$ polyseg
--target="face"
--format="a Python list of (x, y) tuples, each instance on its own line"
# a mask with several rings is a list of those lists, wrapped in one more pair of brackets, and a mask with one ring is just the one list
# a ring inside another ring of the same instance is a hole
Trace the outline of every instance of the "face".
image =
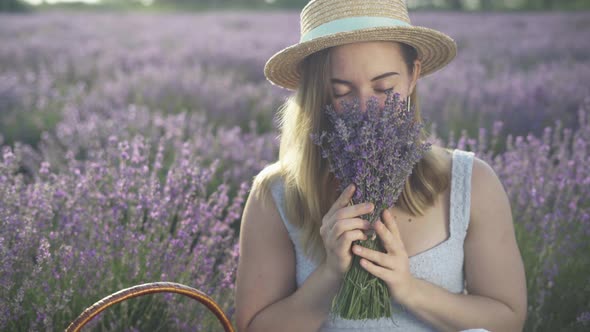
[(366, 110), (366, 102), (372, 96), (377, 97), (382, 108), (386, 97), (386, 93), (391, 90), (400, 94), (403, 99), (411, 94), (416, 84), (420, 71), (420, 60), (415, 60), (413, 73), (409, 72), (406, 63), (403, 58), (400, 44), (396, 42), (380, 41), (376, 42), (365, 42), (348, 44), (335, 47), (330, 51), (330, 66), (331, 86), (333, 98), (332, 102), (336, 111), (340, 113), (340, 101), (345, 100), (349, 101), (355, 98), (359, 98), (362, 112)]

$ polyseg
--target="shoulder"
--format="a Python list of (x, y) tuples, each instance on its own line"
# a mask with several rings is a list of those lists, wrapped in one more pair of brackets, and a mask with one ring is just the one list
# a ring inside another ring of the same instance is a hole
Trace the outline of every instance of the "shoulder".
[[(441, 155), (448, 155), (449, 165), (451, 163), (453, 152), (455, 152), (455, 159), (460, 153), (464, 159), (468, 153), (471, 160), (470, 203), (470, 215), (469, 230), (484, 222), (487, 217), (497, 215), (501, 212), (505, 215), (507, 220), (507, 214), (510, 214), (510, 206), (507, 194), (501, 180), (493, 168), (484, 160), (478, 157), (475, 153), (457, 149), (452, 149), (440, 148)], [(510, 217), (510, 223), (512, 223), (511, 215)], [(506, 223), (509, 221), (505, 220), (502, 222)]]
[(268, 165), (261, 170), (254, 178), (252, 183), (252, 187), (250, 193), (256, 200), (258, 202), (268, 208), (268, 204), (272, 201), (272, 194), (273, 188), (281, 178), (283, 173), (282, 169), (278, 161)]
[(237, 269), (235, 301), (236, 309), (236, 320), (239, 330), (245, 329), (258, 312), (292, 293), (296, 289), (295, 270), (295, 253), (288, 234), (272, 196), (272, 186), (279, 173), (273, 172), (271, 168), (262, 171), (256, 176), (249, 196), (246, 201), (240, 227), (239, 240), (239, 250), (240, 256)]
[(480, 242), (493, 239), (502, 242), (514, 237), (514, 224), (509, 197), (501, 180), (493, 168), (485, 161), (475, 156), (474, 155), (473, 160), (471, 182), (470, 209), (470, 218), (466, 242), (471, 242), (472, 246), (476, 242)]
[(278, 185), (278, 181), (282, 181), (282, 175), (277, 162), (266, 167), (254, 177), (250, 194), (246, 200), (240, 229), (240, 240), (248, 240), (255, 239), (252, 243), (258, 243), (258, 239), (264, 239), (268, 236), (272, 237), (272, 240), (262, 241), (268, 244), (277, 246), (289, 243), (289, 238), (287, 229), (282, 220), (280, 205), (281, 195), (277, 190), (283, 190)]
[(509, 198), (501, 180), (493, 169), (486, 161), (474, 156), (471, 181), (471, 195), (470, 220), (464, 246), (465, 254), (465, 269), (468, 292), (476, 295), (487, 296), (502, 302), (518, 315), (523, 322), (526, 314), (526, 285), (523, 261), (518, 248)]
[(480, 222), (488, 213), (493, 212), (491, 215), (496, 215), (501, 212), (506, 215), (510, 212), (510, 206), (508, 196), (501, 180), (492, 167), (485, 161), (474, 155), (473, 158), (471, 180), (471, 207), (470, 211), (471, 221)]

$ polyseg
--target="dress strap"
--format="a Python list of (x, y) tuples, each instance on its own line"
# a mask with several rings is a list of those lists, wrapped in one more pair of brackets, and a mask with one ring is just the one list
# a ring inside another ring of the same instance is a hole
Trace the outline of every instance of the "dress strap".
[(272, 182), (270, 186), (271, 192), (275, 202), (277, 209), (286, 228), (288, 233), (291, 237), (295, 234), (296, 230), (294, 226), (288, 222), (284, 208), (284, 187), (283, 182), (281, 178), (277, 178)]
[(452, 156), (452, 177), (451, 186), (450, 213), (451, 233), (464, 236), (469, 225), (471, 188), (471, 180), (472, 168), (474, 156), (473, 152), (454, 149)]

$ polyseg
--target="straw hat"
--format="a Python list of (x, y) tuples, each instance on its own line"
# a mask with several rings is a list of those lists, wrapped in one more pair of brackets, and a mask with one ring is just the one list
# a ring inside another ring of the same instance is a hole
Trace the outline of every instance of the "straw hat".
[(354, 42), (373, 41), (396, 41), (405, 43), (415, 48), (422, 63), (421, 78), (445, 66), (455, 57), (457, 50), (454, 40), (442, 32), (423, 27), (411, 25), (405, 1), (401, 0), (312, 0), (303, 9), (300, 16), (301, 34), (300, 42), (284, 49), (273, 55), (267, 62), (264, 69), (265, 76), (273, 84), (293, 91), (297, 88), (300, 75), (299, 65), (304, 58), (316, 52), (330, 47)]

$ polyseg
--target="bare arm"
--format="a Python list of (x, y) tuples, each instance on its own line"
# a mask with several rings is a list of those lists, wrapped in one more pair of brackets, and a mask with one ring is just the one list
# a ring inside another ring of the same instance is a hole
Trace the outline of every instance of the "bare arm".
[(240, 231), (240, 257), (238, 266), (236, 290), (236, 315), (238, 331), (317, 331), (327, 316), (331, 301), (339, 286), (339, 278), (329, 273), (322, 265), (312, 273), (300, 288), (296, 290), (295, 271), (295, 256), (293, 246), (276, 207), (272, 201), (263, 204), (255, 198), (256, 194), (252, 193), (246, 202)]
[(323, 220), (320, 232), (328, 246), (328, 259), (315, 270), (305, 281), (300, 288), (296, 288), (294, 248), (276, 207), (270, 195), (267, 202), (259, 202), (254, 193), (250, 195), (246, 203), (242, 221), (240, 236), (240, 257), (238, 265), (236, 292), (236, 316), (238, 331), (242, 332), (263, 331), (317, 331), (328, 317), (332, 299), (336, 295), (345, 271), (350, 265), (352, 258), (350, 250), (352, 241), (367, 238), (359, 228), (369, 229), (368, 222), (352, 217), (370, 211), (360, 205), (345, 207), (353, 192), (351, 191), (347, 197), (343, 193)]
[(243, 329), (237, 328), (242, 331), (317, 331), (328, 316), (330, 306), (332, 297), (336, 295), (341, 279), (336, 276), (331, 276), (323, 264), (320, 268), (316, 269), (302, 285), (302, 286), (289, 296), (266, 307), (254, 316), (246, 328)]
[(469, 295), (452, 293), (440, 287), (416, 278), (418, 293), (409, 306), (415, 315), (428, 322), (441, 331), (455, 331), (470, 328), (484, 328), (494, 332), (513, 331), (522, 331), (526, 317), (527, 299), (524, 267), (515, 237), (509, 201), (501, 183), (492, 169), (484, 162), (476, 158), (474, 162), (472, 185), (471, 222), (465, 242), (465, 262), (467, 287)]

